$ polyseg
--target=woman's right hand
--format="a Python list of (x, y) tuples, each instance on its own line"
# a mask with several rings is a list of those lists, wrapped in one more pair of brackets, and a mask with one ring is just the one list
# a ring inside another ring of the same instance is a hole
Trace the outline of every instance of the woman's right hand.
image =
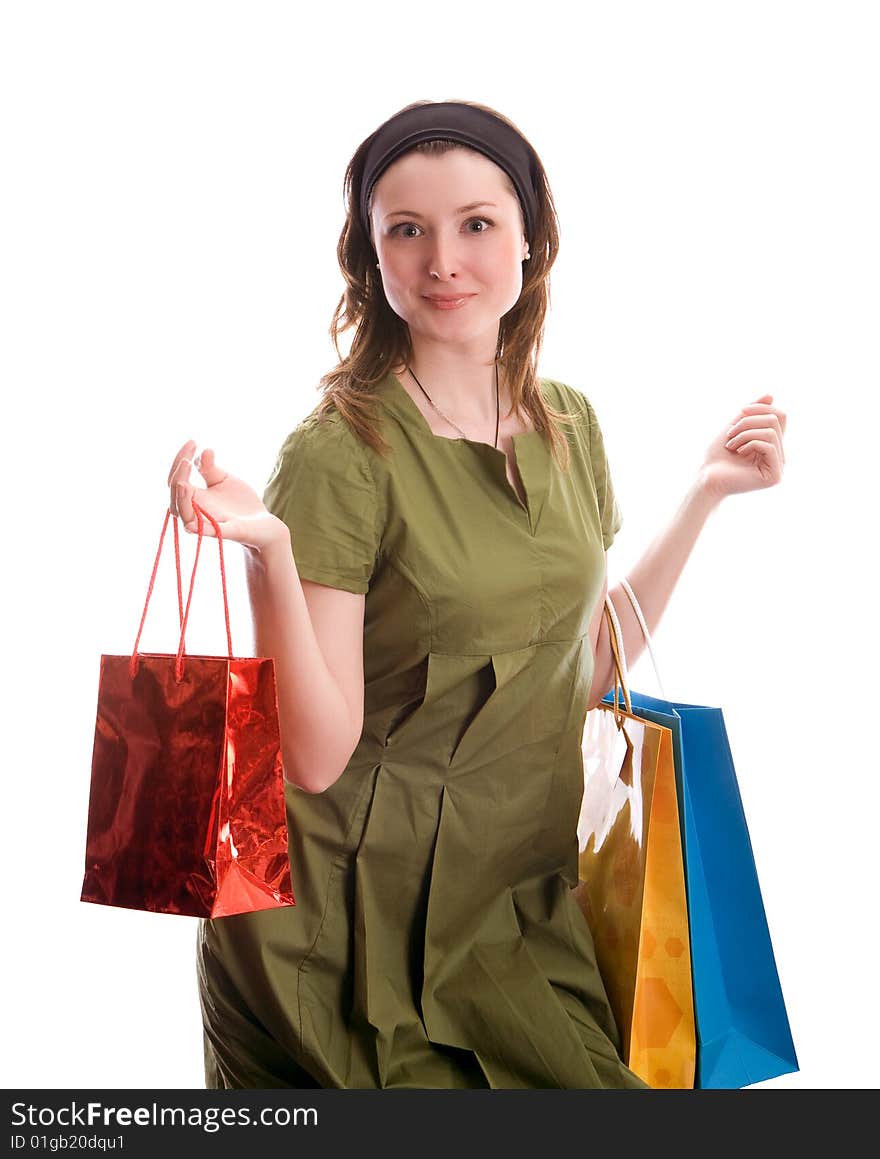
[[(289, 533), (285, 524), (267, 510), (259, 496), (246, 484), (216, 465), (213, 450), (207, 448), (194, 460), (197, 442), (190, 440), (181, 447), (174, 459), (168, 478), (171, 515), (179, 515), (187, 532), (198, 534), (198, 521), (193, 505), (193, 500), (219, 524), (223, 539), (237, 542), (260, 551), (284, 539), (289, 540)], [(190, 474), (194, 465), (207, 485), (203, 488), (192, 486)], [(203, 518), (203, 535), (216, 537), (216, 532), (208, 519)]]

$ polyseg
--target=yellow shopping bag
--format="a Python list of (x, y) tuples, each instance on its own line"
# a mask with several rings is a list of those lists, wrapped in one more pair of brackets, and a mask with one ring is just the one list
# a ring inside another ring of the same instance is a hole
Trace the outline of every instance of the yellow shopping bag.
[[(690, 1088), (694, 1086), (696, 1042), (687, 906), (671, 730), (618, 707), (616, 682), (614, 704), (601, 703), (587, 714), (583, 743), (585, 787), (579, 825), (579, 884), (573, 892), (592, 931), (598, 964), (621, 1035), (623, 1061), (652, 1087)], [(616, 673), (627, 709), (631, 709), (625, 662), (616, 616), (605, 600)]]

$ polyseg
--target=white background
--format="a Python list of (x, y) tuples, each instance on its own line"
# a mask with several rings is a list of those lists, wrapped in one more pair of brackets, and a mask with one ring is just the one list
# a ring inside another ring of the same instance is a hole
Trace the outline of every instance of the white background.
[[(540, 152), (554, 191), (563, 233), (540, 372), (584, 390), (600, 417), (624, 521), (610, 557), (611, 585), (635, 563), (676, 510), (712, 437), (765, 390), (789, 417), (782, 485), (725, 500), (703, 531), (654, 639), (664, 685), (674, 699), (723, 706), (801, 1070), (765, 1087), (877, 1087), (876, 904), (877, 812), (875, 569), (878, 351), (878, 7), (872, 3), (746, 2), (311, 5), (172, 1), (47, 3), (5, 3), (0, 20), (2, 381), (4, 402), (3, 737), (4, 1086), (38, 1088), (200, 1088), (204, 1082), (194, 960), (196, 921), (80, 903), (99, 655), (131, 652), (168, 498), (165, 475), (186, 438), (215, 448), (219, 464), (262, 489), (284, 437), (317, 402), (317, 378), (335, 362), (327, 327), (343, 286), (336, 261), (344, 167), (361, 139), (415, 98), (480, 100), (510, 116)], [(215, 654), (226, 648), (215, 543), (208, 541), (187, 649)], [(176, 612), (170, 540), (140, 650), (176, 651)], [(248, 655), (252, 642), (240, 547), (227, 547), (235, 652)], [(632, 670), (634, 688), (658, 692), (648, 658)]]

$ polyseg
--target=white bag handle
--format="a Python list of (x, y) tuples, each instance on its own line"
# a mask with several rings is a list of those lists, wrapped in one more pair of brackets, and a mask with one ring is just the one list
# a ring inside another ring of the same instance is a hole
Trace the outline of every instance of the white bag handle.
[[(633, 590), (627, 579), (623, 576), (621, 583), (631, 603), (642, 630), (663, 700), (669, 700), (665, 692), (652, 646), (650, 634), (640, 606)], [(622, 631), (610, 594), (606, 592), (605, 605), (614, 628), (615, 640), (620, 661), (622, 678), (621, 682), (628, 697), (629, 679)], [(615, 703), (616, 697), (617, 682), (615, 682)]]

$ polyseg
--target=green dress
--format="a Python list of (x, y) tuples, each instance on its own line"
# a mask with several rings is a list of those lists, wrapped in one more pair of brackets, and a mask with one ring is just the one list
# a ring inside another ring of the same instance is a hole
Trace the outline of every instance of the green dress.
[(596, 414), (584, 394), (557, 381), (540, 380), (550, 405), (582, 416), (567, 435), (573, 453), (568, 476), (556, 465), (541, 433), (514, 435), (515, 456), (528, 500), (523, 505), (507, 479), (505, 454), (487, 443), (435, 435), (397, 377), (390, 373), (380, 383), (382, 431), (394, 450), (386, 460), (359, 439), (338, 414), (319, 424), (314, 410), (285, 440), (265, 492), (265, 505), (288, 525), (300, 577), (364, 595), (365, 714), (362, 736), (343, 775), (321, 794), (286, 786), (294, 907), (199, 922), (197, 957), (208, 1088), (646, 1088), (619, 1058), (620, 1038), (597, 967), (590, 931), (570, 891), (578, 879), (576, 830), (583, 787), (581, 740), (593, 670), (589, 622), (602, 592), (606, 550), (621, 525)]

